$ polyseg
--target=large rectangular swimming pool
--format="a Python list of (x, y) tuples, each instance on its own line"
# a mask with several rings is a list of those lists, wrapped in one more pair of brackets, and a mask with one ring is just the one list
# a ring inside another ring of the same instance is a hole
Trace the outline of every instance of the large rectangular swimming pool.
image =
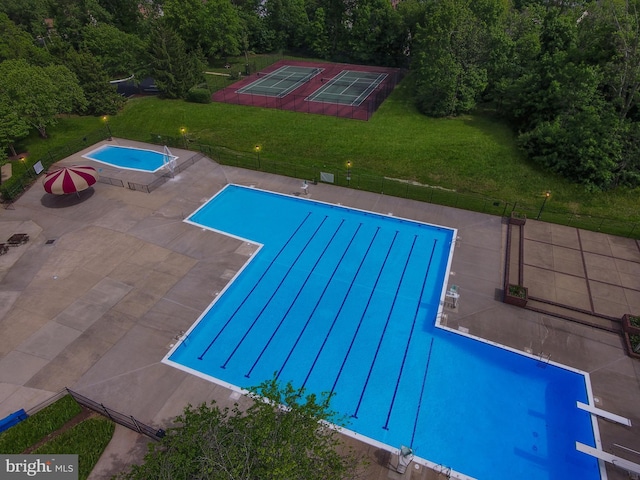
[(395, 448), (410, 446), (418, 457), (477, 479), (600, 479), (598, 460), (575, 450), (576, 440), (595, 447), (597, 434), (590, 414), (576, 407), (576, 401), (591, 403), (588, 380), (584, 374), (436, 327), (436, 320), (441, 312), (456, 235), (456, 230), (233, 185), (223, 190), (188, 218), (188, 222), (261, 245), (250, 261), (163, 361), (208, 379), (238, 389), (257, 385), (273, 376), (314, 393), (335, 392), (331, 408), (349, 418), (348, 430), (373, 444)]

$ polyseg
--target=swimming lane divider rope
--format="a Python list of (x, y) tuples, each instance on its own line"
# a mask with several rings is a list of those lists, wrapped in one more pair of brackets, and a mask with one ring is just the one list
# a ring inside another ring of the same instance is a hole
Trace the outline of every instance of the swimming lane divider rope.
[(393, 396), (388, 412), (385, 424), (382, 428), (387, 430), (397, 394), (404, 367), (414, 330), (419, 311), (420, 303), (424, 291), (434, 255), (437, 243), (436, 239), (433, 244), (432, 250), (423, 282), (421, 293), (417, 302), (411, 329), (409, 335), (399, 373), (398, 374)]
[(258, 356), (249, 370), (245, 375), (246, 378), (249, 378), (253, 370), (256, 366), (269, 346), (275, 336), (278, 332), (285, 320), (296, 303), (301, 293), (311, 277), (316, 268), (346, 220), (342, 219), (340, 223), (327, 243), (311, 269), (307, 275), (307, 277), (299, 288), (297, 293), (291, 302), (287, 310), (274, 330)]
[(302, 227), (312, 215), (312, 211), (309, 211), (303, 220), (278, 252), (269, 266), (265, 270), (246, 296), (214, 338), (203, 352), (197, 359), (202, 360), (211, 347), (216, 341), (248, 299), (266, 275), (275, 261), (283, 252), (287, 247), (291, 241), (298, 233)]
[(383, 263), (379, 271), (375, 282), (371, 290), (367, 303), (359, 321), (358, 325), (352, 339), (349, 347), (346, 353), (336, 378), (330, 391), (330, 394), (333, 394), (347, 360), (357, 337), (364, 318), (367, 312), (376, 289), (377, 285), (388, 260), (390, 253), (393, 248), (395, 242), (399, 232), (396, 229), (392, 242), (388, 249)]
[(323, 219), (309, 238), (304, 246), (294, 261), (290, 265), (286, 273), (282, 277), (272, 294), (242, 337), (226, 360), (221, 366), (222, 369), (226, 369), (227, 364), (235, 354), (241, 345), (250, 333), (257, 322), (271, 302), (295, 265), (306, 250), (311, 242), (315, 237), (326, 221), (328, 217), (326, 214)]
[(350, 285), (336, 314), (329, 330), (313, 362), (301, 387), (304, 388), (324, 348), (333, 329), (337, 322), (337, 320), (340, 315), (357, 277), (364, 263), (379, 232), (381, 227), (378, 226), (362, 259), (354, 275)]
[(419, 418), (425, 386), (431, 358), (434, 339), (433, 336), (431, 339), (429, 351), (422, 383), (421, 391), (418, 403), (417, 408), (414, 425), (413, 427), (410, 446), (413, 446), (415, 437), (415, 434)]
[[(360, 223), (353, 234), (351, 239), (346, 247), (345, 247), (342, 255), (338, 261), (333, 271), (316, 303), (309, 316), (298, 337), (290, 350), (281, 367), (277, 371), (276, 378), (278, 378), (288, 362), (310, 322), (313, 317), (336, 273), (363, 224)], [(333, 323), (335, 325), (335, 317)]]
[(373, 358), (364, 384), (362, 388), (359, 400), (355, 410), (352, 416), (354, 418), (358, 418), (357, 415), (366, 391), (370, 378), (372, 372), (376, 362), (386, 331), (388, 327), (393, 310), (398, 297), (399, 291), (405, 276), (408, 265), (417, 239), (417, 235), (414, 235), (410, 250), (407, 256), (400, 279), (397, 286), (393, 302), (391, 306), (382, 332)]

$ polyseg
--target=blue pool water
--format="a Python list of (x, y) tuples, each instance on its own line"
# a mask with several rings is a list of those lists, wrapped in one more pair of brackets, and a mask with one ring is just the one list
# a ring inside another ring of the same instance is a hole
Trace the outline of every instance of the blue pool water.
[(138, 148), (109, 145), (105, 145), (82, 156), (85, 158), (102, 163), (127, 169), (151, 172), (155, 172), (164, 166), (167, 161), (178, 158), (172, 155), (168, 156), (160, 152)]
[(576, 401), (589, 403), (586, 376), (434, 326), (446, 283), (455, 230), (305, 200), (237, 186), (228, 186), (191, 216), (187, 221), (263, 245), (259, 251), (164, 361), (218, 382), (245, 388), (259, 384), (277, 372), (279, 378), (316, 393), (333, 392), (332, 409), (348, 417), (347, 429), (391, 447), (412, 446), (417, 456), (478, 479), (600, 479), (597, 460), (575, 450), (576, 440), (595, 447), (595, 436), (590, 415), (576, 407)]

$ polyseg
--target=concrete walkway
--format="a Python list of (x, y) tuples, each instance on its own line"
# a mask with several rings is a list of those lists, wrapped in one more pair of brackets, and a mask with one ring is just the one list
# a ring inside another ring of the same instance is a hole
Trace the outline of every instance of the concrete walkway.
[[(160, 363), (180, 332), (187, 330), (252, 253), (244, 242), (186, 224), (182, 220), (226, 184), (233, 183), (289, 194), (302, 194), (301, 180), (220, 166), (204, 158), (149, 194), (100, 183), (78, 197), (52, 198), (37, 183), (16, 202), (0, 212), (0, 240), (14, 233), (29, 233), (30, 243), (12, 249), (0, 261), (0, 418), (20, 408), (29, 409), (65, 387), (157, 427), (166, 428), (187, 403), (196, 404), (214, 399), (222, 406), (234, 403), (231, 391)], [(458, 228), (458, 237), (448, 285), (457, 284), (462, 297), (457, 308), (447, 310), (443, 324), (476, 335), (589, 372), (599, 407), (632, 419), (633, 428), (598, 420), (604, 450), (636, 462), (640, 459), (617, 444), (640, 452), (640, 364), (626, 357), (620, 336), (550, 316), (505, 305), (500, 301), (504, 270), (506, 227), (502, 218), (327, 185), (309, 185), (308, 198)], [(139, 437), (119, 429), (91, 478), (107, 478), (141, 453)], [(372, 460), (368, 479), (404, 478), (421, 479), (439, 478), (435, 472), (419, 467), (400, 476), (387, 467), (397, 460), (386, 451), (355, 443)], [(623, 471), (607, 467), (610, 479), (627, 478)], [(81, 152), (66, 162), (82, 163)]]

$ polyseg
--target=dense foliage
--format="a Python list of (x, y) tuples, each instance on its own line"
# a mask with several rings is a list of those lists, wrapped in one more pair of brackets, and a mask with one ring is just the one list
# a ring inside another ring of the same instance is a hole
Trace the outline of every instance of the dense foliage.
[(0, 93), (0, 111), (7, 120), (0, 132), (0, 157), (10, 152), (11, 145), (25, 135), (25, 125), (39, 130), (42, 136), (60, 113), (71, 112), (97, 115), (116, 112), (121, 103), (107, 79), (152, 76), (166, 98), (187, 98), (192, 88), (201, 86), (204, 65), (227, 58), (284, 49), (327, 60), (411, 68), (413, 77), (415, 107), (428, 116), (449, 117), (471, 112), (479, 106), (494, 112), (513, 126), (519, 146), (536, 163), (592, 190), (640, 186), (640, 49), (639, 0), (564, 1), (534, 0), (401, 0), (395, 9), (389, 0), (123, 0), (16, 0), (0, 3), (0, 62), (10, 62), (1, 68), (12, 75), (38, 76), (37, 80), (25, 79), (16, 96)]
[(288, 479), (341, 480), (356, 479), (363, 464), (352, 451), (345, 448), (343, 455), (337, 451), (341, 443), (337, 432), (322, 421), (335, 421), (328, 409), (328, 399), (305, 394), (289, 385), (282, 386), (275, 379), (265, 382), (252, 391), (252, 404), (243, 412), (237, 406), (223, 409), (214, 404), (186, 407), (183, 414), (176, 419), (178, 426), (168, 430), (159, 444), (152, 444), (143, 464), (123, 473), (119, 478), (131, 480), (201, 478), (216, 480), (247, 479), (278, 480)]

